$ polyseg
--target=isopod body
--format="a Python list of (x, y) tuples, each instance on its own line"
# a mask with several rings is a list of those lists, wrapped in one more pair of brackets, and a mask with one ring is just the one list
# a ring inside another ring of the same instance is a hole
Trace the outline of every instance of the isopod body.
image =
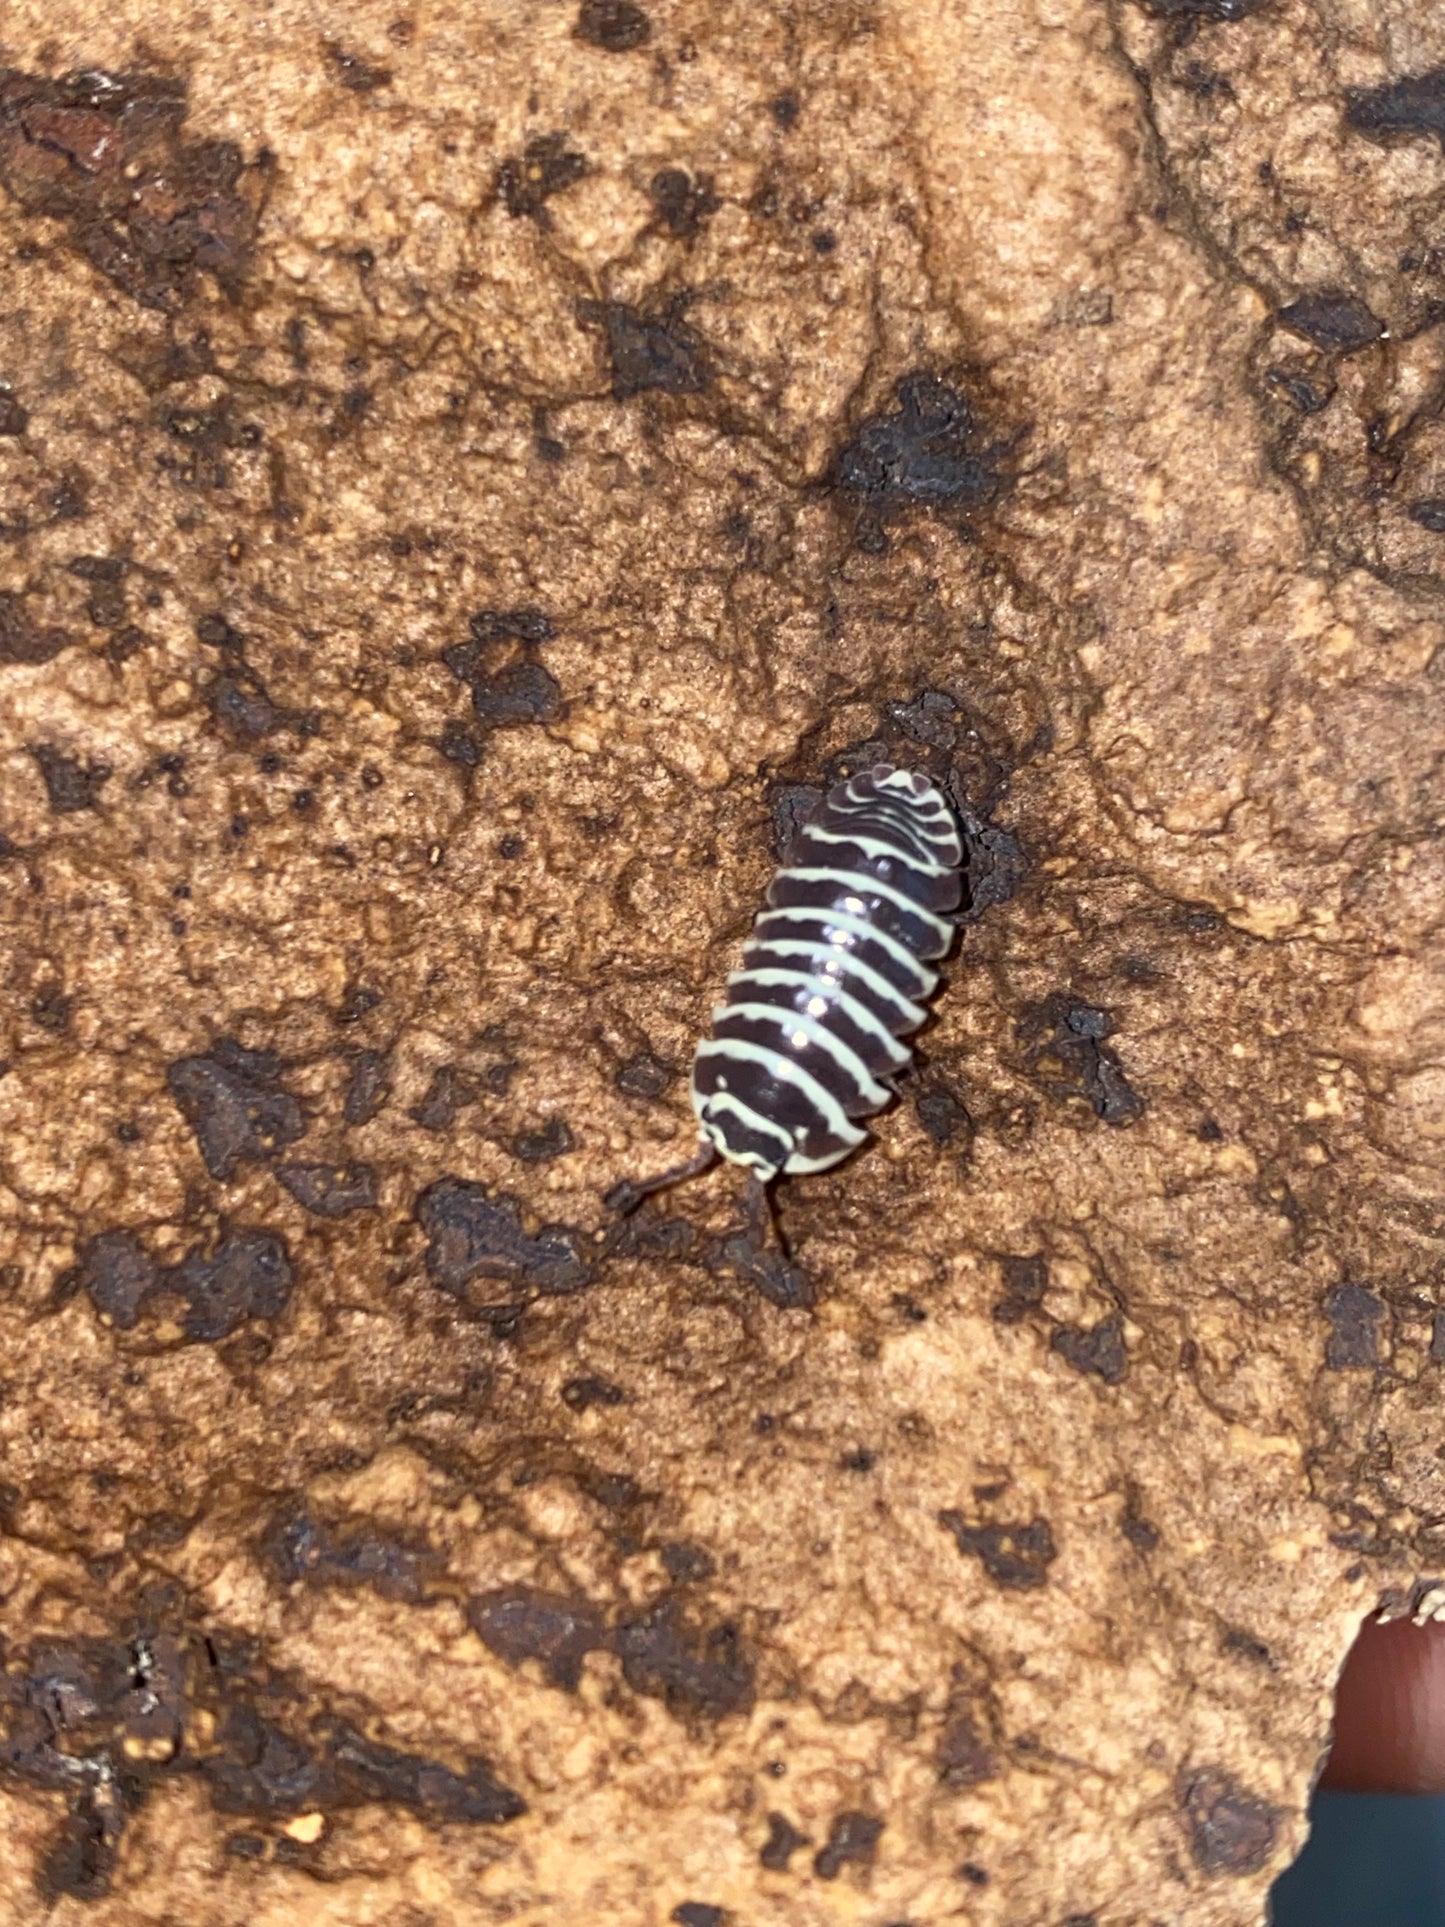
[(946, 955), (955, 933), (950, 914), (960, 905), (962, 847), (957, 821), (940, 791), (921, 774), (880, 764), (832, 787), (799, 833), (769, 888), (740, 969), (727, 979), (727, 1001), (714, 1010), (711, 1033), (697, 1048), (692, 1073), (692, 1098), (705, 1150), (749, 1167), (765, 1184), (775, 1176), (820, 1172), (839, 1162), (868, 1136), (856, 1121), (877, 1112), (893, 1094), (885, 1081), (907, 1065), (912, 1051), (900, 1040), (920, 1025), (938, 976), (930, 964)]

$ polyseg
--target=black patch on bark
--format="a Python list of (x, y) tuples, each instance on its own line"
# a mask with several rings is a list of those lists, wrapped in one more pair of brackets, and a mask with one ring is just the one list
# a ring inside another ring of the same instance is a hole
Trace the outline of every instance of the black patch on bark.
[(477, 734), (455, 719), (451, 719), (445, 725), (438, 741), (438, 748), (445, 759), (463, 768), (474, 769), (481, 763), (483, 753), (481, 741)]
[(574, 30), (577, 38), (610, 53), (624, 53), (644, 45), (651, 36), (651, 23), (648, 15), (630, 0), (583, 0)]
[(51, 984), (39, 990), (30, 1002), (30, 1016), (39, 1027), (56, 1034), (61, 1034), (68, 1028), (72, 1011), (72, 998), (63, 992), (58, 984)]
[[(641, 1210), (616, 1220), (609, 1234), (606, 1247), (609, 1257), (655, 1257), (682, 1261), (692, 1255), (697, 1244), (697, 1234), (690, 1221), (683, 1217), (663, 1218), (648, 1210)], [(712, 1242), (703, 1261), (713, 1270), (726, 1268), (720, 1240)], [(631, 1186), (625, 1181), (609, 1191), (604, 1202), (610, 1210), (618, 1208), (607, 1201)]]
[[(491, 729), (551, 720), (561, 712), (561, 687), (536, 657), (535, 649), (555, 636), (554, 626), (542, 611), (529, 607), (507, 611), (481, 610), (469, 618), (469, 639), (443, 649), (441, 658), (456, 678), (470, 687), (475, 714)], [(511, 649), (509, 660), (499, 660), (499, 652)]]
[(1181, 22), (1187, 25), (1203, 22), (1229, 23), (1246, 19), (1264, 4), (1264, 0), (1139, 0), (1140, 7), (1149, 17)]
[(561, 687), (543, 664), (533, 661), (521, 661), (504, 667), (483, 681), (473, 685), (472, 700), (475, 712), (485, 724), (500, 727), (548, 721), (558, 714), (561, 704)]
[(1227, 1772), (1208, 1767), (1181, 1781), (1177, 1795), (1189, 1830), (1192, 1858), (1203, 1873), (1241, 1876), (1255, 1873), (1267, 1863), (1274, 1849), (1279, 1819), (1278, 1809), (1242, 1788)]
[(208, 1053), (179, 1059), (167, 1069), (167, 1086), (194, 1133), (208, 1172), (215, 1180), (229, 1181), (240, 1162), (275, 1160), (285, 1146), (302, 1137), (307, 1125), (299, 1102), (279, 1085), (280, 1062), (273, 1053), (247, 1050), (228, 1038), (221, 1038)]
[(408, 1115), (423, 1128), (435, 1132), (443, 1132), (450, 1129), (460, 1109), (475, 1100), (469, 1079), (454, 1066), (444, 1065), (435, 1070), (421, 1101), (410, 1109)]
[(1332, 1371), (1372, 1367), (1379, 1363), (1380, 1328), (1385, 1315), (1385, 1306), (1378, 1296), (1366, 1287), (1354, 1284), (1343, 1284), (1330, 1289), (1324, 1296), (1323, 1309), (1331, 1327), (1325, 1350), (1325, 1367)]
[[(0, 592), (0, 664), (37, 666), (53, 660), (71, 641), (70, 636), (59, 628), (38, 626), (29, 619), (19, 596), (11, 592)], [(32, 752), (39, 759), (41, 753), (38, 749)]]
[(739, 1233), (716, 1242), (710, 1247), (705, 1261), (710, 1269), (725, 1269), (748, 1281), (771, 1303), (781, 1309), (809, 1309), (816, 1301), (815, 1288), (807, 1273), (772, 1245), (760, 1247), (750, 1234)]
[(692, 176), (680, 168), (669, 168), (654, 174), (650, 184), (650, 197), (659, 216), (674, 236), (685, 239), (693, 239), (703, 224), (719, 206), (710, 175)]
[(740, 1653), (735, 1629), (725, 1625), (705, 1632), (685, 1624), (671, 1599), (644, 1615), (609, 1628), (604, 1613), (584, 1599), (515, 1586), (471, 1600), (468, 1609), (469, 1622), (488, 1647), (513, 1666), (531, 1658), (541, 1662), (553, 1684), (575, 1692), (587, 1652), (605, 1648), (619, 1655), (628, 1685), (641, 1694), (663, 1700), (673, 1713), (719, 1717), (752, 1704), (752, 1673)]
[(388, 1093), (385, 1058), (378, 1051), (363, 1049), (353, 1056), (343, 1104), (343, 1117), (346, 1124), (355, 1127), (369, 1122), (381, 1107)]
[(1047, 1568), (1058, 1555), (1048, 1521), (1040, 1516), (1021, 1524), (1001, 1524), (969, 1525), (963, 1514), (953, 1508), (939, 1512), (939, 1523), (952, 1533), (961, 1552), (978, 1556), (989, 1578), (1006, 1589), (1025, 1590), (1043, 1587), (1047, 1582)]
[(0, 1778), (69, 1795), (69, 1810), (40, 1871), (39, 1885), (46, 1897), (100, 1898), (109, 1890), (128, 1809), (144, 1798), (147, 1783), (162, 1767), (144, 1751), (134, 1760), (122, 1750), (125, 1738), (144, 1743), (166, 1738), (172, 1749), (179, 1736), (184, 1708), (183, 1678), (176, 1642), (165, 1636), (139, 1635), (126, 1639), (43, 1640), (0, 1682), (0, 1705), (6, 1709), (5, 1736), (0, 1742)]
[(496, 1278), (529, 1285), (548, 1295), (567, 1294), (589, 1284), (593, 1272), (579, 1253), (577, 1232), (565, 1225), (546, 1225), (532, 1238), (523, 1232), (518, 1201), (509, 1195), (456, 1177), (446, 1177), (429, 1187), (417, 1202), (415, 1217), (429, 1238), (425, 1264), (433, 1284), (455, 1296), (464, 1298), (468, 1284), (475, 1278)]
[(1439, 67), (1414, 76), (1408, 76), (1376, 88), (1347, 90), (1346, 123), (1357, 131), (1376, 137), (1421, 134), (1437, 136), (1445, 153), (1445, 67)]
[(1265, 383), (1284, 395), (1302, 414), (1311, 415), (1322, 412), (1329, 404), (1334, 390), (1316, 384), (1298, 373), (1282, 367), (1272, 367), (1265, 372)]
[(794, 841), (803, 827), (815, 812), (825, 793), (822, 786), (787, 782), (775, 782), (768, 787), (767, 800), (772, 822), (773, 851), (780, 864), (787, 861)]
[(355, 1211), (375, 1208), (377, 1202), (376, 1177), (373, 1167), (366, 1164), (344, 1165), (285, 1163), (278, 1167), (277, 1176), (281, 1184), (304, 1209), (322, 1218), (338, 1218)]
[(1161, 1534), (1153, 1523), (1131, 1511), (1126, 1511), (1120, 1522), (1120, 1529), (1127, 1542), (1141, 1553), (1149, 1553), (1157, 1548), (1161, 1540)]
[(602, 328), (611, 367), (611, 388), (614, 399), (624, 400), (650, 390), (674, 394), (697, 393), (706, 389), (711, 381), (703, 342), (683, 318), (683, 305), (675, 301), (662, 311), (650, 313), (616, 302), (583, 302), (577, 309), (581, 322)]
[[(0, 1779), (67, 1795), (71, 1808), (40, 1878), (46, 1895), (97, 1898), (107, 1890), (126, 1818), (162, 1778), (199, 1773), (216, 1809), (273, 1818), (315, 1807), (325, 1811), (384, 1801), (409, 1807), (431, 1826), (458, 1821), (496, 1825), (525, 1811), (518, 1796), (495, 1779), (486, 1760), (468, 1759), (456, 1766), (384, 1745), (335, 1715), (323, 1714), (300, 1733), (292, 1729), (297, 1701), (285, 1686), (277, 1691), (258, 1653), (166, 1630), (178, 1604), (162, 1600), (120, 1637), (39, 1642), (0, 1678)], [(265, 1844), (254, 1835), (232, 1835), (228, 1848), (242, 1858), (260, 1857)], [(194, 1711), (204, 1710), (212, 1725), (205, 1747), (186, 1743)]]
[(436, 1761), (371, 1741), (343, 1721), (333, 1721), (325, 1731), (327, 1750), (345, 1803), (393, 1802), (420, 1811), (435, 1821), (499, 1824), (521, 1817), (527, 1810), (524, 1799), (496, 1779), (485, 1759), (469, 1759), (462, 1774)]
[(1409, 518), (1430, 532), (1445, 534), (1445, 498), (1421, 498), (1410, 504), (1407, 511)]
[(496, 177), (496, 191), (511, 218), (528, 218), (545, 228), (552, 223), (544, 203), (580, 181), (589, 169), (584, 155), (570, 147), (565, 132), (554, 132), (528, 140), (520, 157), (510, 157), (501, 164)]
[(512, 1141), (513, 1155), (523, 1162), (548, 1162), (567, 1155), (575, 1148), (575, 1141), (565, 1119), (554, 1114), (539, 1130), (517, 1134)]
[(1221, 1650), (1273, 1671), (1275, 1664), (1274, 1657), (1267, 1642), (1241, 1628), (1227, 1628), (1221, 1639)]
[(1082, 1374), (1099, 1376), (1107, 1385), (1120, 1383), (1127, 1374), (1128, 1357), (1123, 1334), (1123, 1320), (1118, 1314), (1112, 1314), (1089, 1329), (1060, 1324), (1051, 1335), (1051, 1346), (1069, 1365)]
[(244, 742), (259, 742), (280, 728), (285, 720), (281, 712), (269, 697), (259, 677), (239, 661), (218, 674), (210, 683), (207, 692), (207, 701), (218, 722), (234, 736)]
[(156, 1264), (131, 1232), (104, 1232), (88, 1244), (77, 1277), (96, 1307), (117, 1329), (133, 1330), (149, 1300), (164, 1293), (187, 1301), (182, 1327), (191, 1340), (210, 1343), (227, 1336), (247, 1318), (274, 1318), (284, 1309), (292, 1287), (292, 1269), (284, 1241), (274, 1233), (243, 1228), (226, 1236), (209, 1257), (198, 1246), (177, 1264), (164, 1269)]
[(678, 1903), (671, 1913), (670, 1918), (679, 1927), (722, 1927), (726, 1917), (724, 1909), (714, 1904), (692, 1901)]
[(1115, 1027), (1110, 1013), (1075, 1001), (1065, 993), (1057, 993), (1025, 1012), (1018, 1026), (1019, 1041), (1027, 1054), (1030, 1072), (1056, 1097), (1085, 1099), (1102, 1122), (1121, 1128), (1136, 1122), (1145, 1109), (1144, 1100), (1131, 1088), (1116, 1052), (1106, 1041)]
[(808, 1844), (808, 1836), (801, 1832), (780, 1812), (770, 1811), (768, 1815), (769, 1833), (759, 1855), (760, 1863), (767, 1871), (787, 1873), (791, 1856)]
[(201, 1761), (201, 1771), (210, 1785), (213, 1804), (222, 1811), (281, 1815), (313, 1807), (325, 1811), (383, 1801), (410, 1807), (432, 1824), (456, 1821), (496, 1825), (520, 1817), (527, 1809), (520, 1796), (496, 1780), (485, 1760), (468, 1760), (464, 1774), (433, 1760), (369, 1740), (343, 1719), (322, 1719), (305, 1744), (244, 1705), (230, 1708), (219, 1729), (220, 1750)]
[(83, 554), (73, 557), (66, 565), (67, 571), (91, 586), (86, 608), (88, 619), (99, 628), (118, 628), (124, 623), (127, 611), (124, 585), (128, 564), (120, 557)]
[(129, 1330), (136, 1326), (145, 1299), (158, 1288), (162, 1272), (131, 1232), (119, 1230), (99, 1234), (87, 1246), (80, 1266), (80, 1281), (98, 1311), (118, 1329)]
[(837, 1878), (845, 1864), (870, 1865), (874, 1859), (878, 1841), (885, 1825), (882, 1820), (856, 1810), (846, 1810), (835, 1817), (831, 1825), (826, 1843), (814, 1857), (813, 1868), (818, 1879), (829, 1881)]
[(594, 1376), (583, 1376), (570, 1379), (562, 1386), (561, 1395), (564, 1402), (574, 1412), (581, 1412), (596, 1406), (611, 1408), (625, 1403), (625, 1395), (622, 1389), (606, 1379)]
[(614, 1079), (615, 1087), (624, 1095), (639, 1099), (654, 1099), (662, 1095), (672, 1081), (674, 1074), (670, 1067), (648, 1050), (635, 1052), (618, 1070)]
[(54, 80), (11, 70), (0, 72), (0, 182), (25, 210), (63, 223), (71, 245), (120, 288), (144, 306), (172, 312), (196, 291), (199, 271), (209, 272), (233, 296), (248, 271), (255, 228), (254, 210), (239, 189), (243, 171), (242, 152), (227, 140), (186, 141), (181, 134), (188, 110), (183, 83), (163, 75), (89, 70)]
[(998, 1772), (997, 1758), (980, 1735), (973, 1720), (965, 1714), (949, 1719), (940, 1736), (935, 1754), (940, 1780), (953, 1789), (967, 1788), (995, 1778)]
[(553, 1685), (574, 1692), (580, 1683), (582, 1663), (588, 1653), (606, 1645), (607, 1634), (603, 1615), (584, 1598), (551, 1594), (525, 1587), (515, 1587), (473, 1598), (468, 1605), (468, 1621), (486, 1646), (513, 1667), (531, 1658), (540, 1662)]
[(335, 1022), (340, 1025), (351, 1025), (359, 1022), (382, 1003), (382, 993), (353, 979), (345, 985), (338, 1007), (335, 1012)]
[(0, 386), (0, 436), (22, 436), (26, 431), (30, 414), (8, 386)]
[(883, 707), (887, 720), (899, 727), (910, 740), (946, 753), (957, 747), (961, 727), (967, 726), (957, 701), (945, 691), (927, 688), (908, 701), (890, 701)]
[(958, 812), (964, 847), (965, 908), (960, 919), (966, 923), (976, 922), (987, 910), (1010, 900), (1017, 892), (1027, 872), (1027, 862), (1021, 845), (1013, 834), (999, 828), (965, 808)]
[(43, 1895), (57, 1900), (68, 1895), (82, 1900), (102, 1899), (110, 1890), (115, 1870), (120, 1833), (123, 1822), (118, 1794), (113, 1793), (104, 1801), (97, 1786), (85, 1786), (77, 1796), (41, 1868), (39, 1883)]
[(385, 1598), (416, 1604), (427, 1599), (440, 1562), (430, 1548), (409, 1546), (360, 1527), (331, 1528), (302, 1509), (282, 1513), (268, 1528), (261, 1543), (265, 1557), (283, 1583), (303, 1582), (316, 1585), (369, 1586)]
[(336, 69), (340, 83), (346, 90), (361, 94), (367, 94), (391, 86), (394, 76), (390, 69), (371, 64), (339, 47), (334, 46), (328, 49), (329, 58)]
[(1005, 1295), (992, 1306), (992, 1317), (1001, 1324), (1021, 1323), (1028, 1313), (1041, 1305), (1048, 1287), (1048, 1273), (1046, 1261), (1041, 1255), (1027, 1256), (1003, 1256), (1000, 1261)]
[(866, 418), (836, 458), (832, 475), (833, 487), (859, 505), (859, 545), (875, 551), (887, 546), (884, 525), (892, 515), (911, 506), (969, 509), (988, 503), (1000, 494), (1005, 484), (997, 448), (980, 442), (972, 409), (962, 392), (930, 374), (914, 372), (897, 383), (897, 411)]
[(1362, 300), (1353, 294), (1336, 290), (1326, 290), (1303, 296), (1279, 310), (1278, 321), (1295, 332), (1303, 335), (1323, 350), (1347, 353), (1369, 346), (1382, 336), (1383, 325)]
[(659, 1550), (663, 1565), (670, 1579), (679, 1584), (699, 1582), (711, 1577), (715, 1570), (715, 1562), (705, 1549), (689, 1542), (669, 1542), (662, 1543)]
[(52, 745), (41, 744), (30, 745), (30, 753), (39, 767), (51, 811), (57, 814), (73, 813), (98, 807), (101, 789), (113, 773), (109, 765), (83, 763)]
[(1439, 1311), (1434, 1314), (1429, 1355), (1431, 1362), (1438, 1363), (1445, 1363), (1445, 1311)]
[(286, 1306), (294, 1277), (286, 1245), (278, 1234), (256, 1229), (241, 1229), (225, 1237), (208, 1258), (198, 1247), (164, 1274), (163, 1287), (189, 1301), (182, 1323), (188, 1338), (210, 1343), (228, 1336), (249, 1318), (275, 1319)]
[(961, 1139), (966, 1143), (972, 1136), (972, 1121), (964, 1104), (941, 1081), (931, 1081), (915, 1092), (914, 1107), (920, 1123), (931, 1140), (942, 1149)]
[(202, 615), (195, 623), (195, 635), (203, 644), (229, 652), (239, 652), (245, 640), (243, 633), (238, 629), (219, 610)]
[(686, 1626), (670, 1599), (641, 1617), (616, 1627), (609, 1644), (622, 1661), (624, 1676), (636, 1692), (663, 1700), (672, 1711), (695, 1711), (715, 1718), (748, 1707), (753, 1697), (752, 1673), (741, 1654), (735, 1629), (726, 1625), (701, 1633)]

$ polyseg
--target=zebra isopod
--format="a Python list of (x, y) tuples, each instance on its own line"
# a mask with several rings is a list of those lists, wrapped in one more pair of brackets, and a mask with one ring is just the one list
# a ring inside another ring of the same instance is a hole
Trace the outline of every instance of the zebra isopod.
[(900, 1040), (921, 1025), (939, 974), (932, 967), (951, 947), (961, 892), (962, 844), (956, 819), (940, 791), (920, 773), (878, 765), (832, 787), (799, 833), (771, 884), (742, 959), (694, 1057), (691, 1092), (700, 1134), (699, 1152), (687, 1164), (643, 1184), (625, 1183), (609, 1194), (609, 1203), (628, 1210), (645, 1195), (703, 1169), (718, 1155), (745, 1166), (763, 1186), (778, 1176), (821, 1172), (840, 1162), (869, 1135), (858, 1121), (880, 1110), (892, 1094), (888, 1081), (909, 1063), (912, 1050)]

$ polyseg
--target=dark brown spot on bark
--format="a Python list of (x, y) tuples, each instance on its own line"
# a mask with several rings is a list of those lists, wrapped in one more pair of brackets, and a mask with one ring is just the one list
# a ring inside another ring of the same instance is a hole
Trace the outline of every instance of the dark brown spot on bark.
[(992, 1316), (1000, 1324), (1020, 1323), (1028, 1313), (1041, 1305), (1048, 1286), (1047, 1264), (1041, 1255), (1005, 1256), (999, 1261), (1005, 1289), (1004, 1296), (992, 1306)]
[(1331, 1328), (1325, 1347), (1325, 1368), (1334, 1371), (1371, 1368), (1379, 1362), (1380, 1331), (1386, 1308), (1374, 1292), (1361, 1285), (1343, 1284), (1330, 1289), (1325, 1295), (1323, 1308)]
[(978, 1557), (990, 1579), (1004, 1588), (1022, 1590), (1045, 1586), (1048, 1567), (1058, 1555), (1048, 1521), (1040, 1516), (1024, 1524), (991, 1524), (971, 1526), (957, 1509), (941, 1510), (938, 1522), (953, 1534), (961, 1552)]
[(194, 1133), (206, 1167), (213, 1179), (230, 1180), (240, 1163), (275, 1159), (286, 1145), (302, 1137), (307, 1125), (298, 1101), (279, 1085), (280, 1063), (273, 1053), (245, 1049), (229, 1038), (222, 1038), (205, 1054), (179, 1059), (167, 1071), (167, 1086)]
[(1280, 1814), (1274, 1807), (1242, 1788), (1227, 1772), (1208, 1767), (1181, 1781), (1178, 1796), (1189, 1831), (1191, 1852), (1196, 1864), (1205, 1874), (1249, 1875), (1265, 1865), (1273, 1853)]
[(324, 1218), (338, 1218), (359, 1210), (374, 1209), (377, 1202), (376, 1176), (372, 1166), (363, 1164), (341, 1165), (285, 1163), (278, 1167), (277, 1176), (281, 1184), (307, 1211)]
[(533, 1238), (523, 1231), (519, 1204), (514, 1197), (450, 1176), (431, 1186), (418, 1201), (415, 1215), (429, 1239), (426, 1263), (433, 1284), (458, 1297), (475, 1278), (495, 1278), (529, 1284), (553, 1296), (576, 1290), (590, 1281), (591, 1271), (579, 1253), (577, 1233), (565, 1225), (544, 1225)]
[(759, 1856), (761, 1865), (771, 1872), (787, 1872), (792, 1855), (808, 1844), (808, 1837), (799, 1830), (780, 1812), (772, 1811), (768, 1814), (769, 1832)]
[(941, 1733), (935, 1755), (940, 1778), (944, 1784), (954, 1788), (964, 1788), (995, 1778), (998, 1770), (996, 1758), (979, 1734), (973, 1720), (965, 1714), (950, 1719)]
[(832, 1823), (826, 1843), (814, 1858), (814, 1872), (818, 1878), (827, 1881), (836, 1879), (846, 1864), (869, 1865), (875, 1857), (877, 1844), (884, 1827), (882, 1820), (856, 1810), (848, 1810), (839, 1814)]
[(1062, 1356), (1069, 1365), (1082, 1374), (1099, 1376), (1107, 1385), (1117, 1384), (1126, 1376), (1128, 1363), (1121, 1316), (1114, 1314), (1089, 1329), (1059, 1325), (1051, 1335), (1051, 1347)]

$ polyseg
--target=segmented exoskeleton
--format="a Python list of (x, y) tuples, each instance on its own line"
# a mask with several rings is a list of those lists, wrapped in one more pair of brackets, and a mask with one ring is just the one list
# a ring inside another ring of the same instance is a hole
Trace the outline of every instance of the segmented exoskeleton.
[(923, 1022), (938, 973), (928, 965), (946, 955), (955, 931), (949, 914), (960, 905), (962, 846), (956, 819), (939, 790), (920, 774), (880, 764), (833, 787), (803, 827), (774, 879), (724, 1004), (714, 1010), (711, 1035), (696, 1049), (691, 1094), (702, 1142), (692, 1161), (643, 1184), (624, 1183), (609, 1194), (609, 1203), (627, 1211), (647, 1194), (706, 1168), (718, 1154), (749, 1167), (759, 1187), (778, 1175), (820, 1172), (841, 1161), (868, 1136), (856, 1121), (880, 1110), (892, 1094), (887, 1080), (907, 1065), (912, 1051), (899, 1040)]

